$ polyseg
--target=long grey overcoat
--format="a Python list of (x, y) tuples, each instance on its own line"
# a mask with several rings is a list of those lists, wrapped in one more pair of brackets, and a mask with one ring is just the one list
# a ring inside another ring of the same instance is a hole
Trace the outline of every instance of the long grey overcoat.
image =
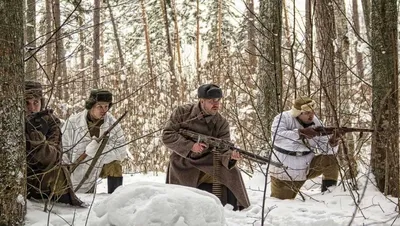
[[(185, 129), (202, 134), (230, 141), (229, 122), (218, 113), (213, 116), (208, 116), (204, 117), (200, 108), (199, 103), (196, 104), (188, 104), (177, 107), (171, 115), (163, 131), (162, 138), (163, 142), (172, 152), (170, 158), (170, 162), (167, 177), (167, 183), (193, 187), (197, 187), (201, 171), (213, 176), (213, 155), (209, 154), (199, 158), (194, 159), (190, 157), (192, 147), (195, 142), (186, 138), (179, 133), (179, 129)], [(246, 190), (239, 170), (235, 165), (229, 164), (231, 151), (227, 151), (221, 157), (222, 165), (220, 171), (221, 175), (221, 183), (231, 190), (237, 199), (240, 205), (247, 208), (250, 204)]]

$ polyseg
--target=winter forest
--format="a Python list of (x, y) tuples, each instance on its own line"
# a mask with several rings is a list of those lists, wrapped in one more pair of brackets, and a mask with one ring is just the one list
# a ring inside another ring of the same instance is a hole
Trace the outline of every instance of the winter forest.
[[(232, 140), (238, 147), (263, 156), (271, 155), (271, 122), (275, 115), (290, 108), (295, 98), (301, 96), (310, 96), (318, 102), (317, 114), (326, 126), (368, 128), (375, 129), (374, 133), (347, 133), (342, 139), (338, 156), (341, 168), (340, 175), (348, 189), (358, 194), (358, 175), (366, 169), (374, 174), (374, 185), (385, 195), (400, 197), (399, 153), (398, 40), (398, 1), (344, 0), (157, 0), (74, 0), (14, 1), (0, 0), (0, 87), (0, 108), (1, 116), (0, 142), (4, 148), (14, 148), (12, 156), (2, 151), (0, 155), (1, 184), (12, 184), (16, 177), (10, 170), (23, 166), (25, 145), (23, 141), (23, 81), (27, 79), (41, 81), (45, 89), (46, 104), (63, 120), (83, 109), (91, 88), (105, 88), (113, 93), (112, 114), (117, 118), (127, 110), (127, 116), (121, 121), (132, 158), (123, 163), (124, 173), (165, 172), (170, 154), (160, 140), (161, 131), (173, 109), (181, 104), (197, 101), (197, 86), (206, 83), (217, 83), (224, 92), (222, 115), (229, 119)], [(14, 200), (18, 191), (11, 193), (0, 188), (0, 197), (4, 200), (13, 200), (9, 214), (17, 216), (24, 211)], [(250, 175), (261, 170), (260, 165), (245, 159), (240, 164), (245, 173)], [(10, 138), (16, 139), (11, 145)]]

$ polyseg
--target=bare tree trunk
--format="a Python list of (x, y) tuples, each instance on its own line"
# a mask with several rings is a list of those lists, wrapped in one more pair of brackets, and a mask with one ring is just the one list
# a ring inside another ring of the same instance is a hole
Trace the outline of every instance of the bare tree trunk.
[[(87, 94), (87, 88), (88, 88), (87, 84), (87, 80), (85, 70), (86, 65), (85, 60), (85, 37), (83, 29), (80, 29), (79, 34), (79, 40), (81, 44), (80, 43), (79, 51), (80, 65), (79, 63), (80, 71), (79, 76), (82, 80), (82, 85), (80, 91), (81, 89), (80, 95), (82, 96), (86, 96)], [(84, 19), (84, 13), (82, 8), (80, 6), (79, 10), (79, 14), (78, 21), (80, 27), (83, 27)]]
[[(358, 51), (358, 47), (359, 39), (357, 38), (357, 39), (354, 43), (354, 49), (356, 57), (357, 73), (359, 78), (364, 79), (364, 69), (363, 58), (363, 54)], [(352, 1), (353, 5), (352, 12), (353, 12), (352, 16), (354, 27), (354, 31), (359, 35), (356, 35), (356, 37), (361, 34), (360, 31), (360, 26), (358, 9), (358, 5), (357, 0), (354, 0)]]
[[(34, 0), (27, 0), (26, 25), (26, 42), (24, 42), (28, 45), (26, 46), (28, 54), (27, 54), (29, 57), (31, 53), (35, 51), (36, 45), (36, 34), (35, 36), (36, 28), (36, 1)], [(37, 78), (37, 63), (33, 56), (26, 63), (26, 77), (31, 80), (33, 80)]]
[(178, 70), (180, 74), (182, 73), (182, 69), (181, 48), (181, 43), (179, 33), (178, 16), (177, 18), (176, 5), (175, 0), (171, 0), (173, 17), (174, 19), (174, 24), (175, 32), (174, 37), (176, 48), (177, 56)]
[(101, 1), (99, 0), (94, 0), (93, 21), (94, 30), (93, 35), (93, 88), (99, 88), (100, 84), (100, 63), (99, 65), (100, 59), (100, 13)]
[[(285, 33), (284, 31), (285, 40), (284, 45), (289, 53), (288, 52), (287, 66), (283, 74), (290, 76), (290, 78), (287, 85), (291, 88), (289, 89), (294, 91), (294, 95), (290, 95), (296, 98), (297, 96), (297, 80), (295, 71), (294, 52), (294, 45), (296, 38), (296, 33), (295, 31), (296, 23), (293, 23), (293, 31), (291, 34), (291, 28), (289, 24), (289, 19), (287, 11), (286, 2), (287, 1), (283, 0), (282, 3), (283, 13), (283, 17), (285, 22), (283, 26)], [(296, 18), (295, 2), (293, 2), (293, 9), (292, 17)], [(283, 55), (287, 55), (284, 52)], [(281, 57), (285, 59), (287, 57)]]
[(196, 65), (197, 77), (197, 81), (200, 85), (201, 82), (200, 75), (201, 62), (200, 55), (200, 18), (199, 0), (196, 0)]
[(141, 0), (142, 16), (142, 20), (143, 20), (145, 36), (146, 44), (146, 49), (148, 66), (150, 77), (150, 79), (153, 75), (153, 70), (151, 54), (150, 49), (150, 39), (148, 29), (148, 25), (144, 0)]
[(116, 42), (119, 58), (120, 63), (120, 67), (123, 68), (125, 65), (124, 59), (121, 46), (119, 37), (118, 32), (117, 26), (115, 21), (112, 9), (110, 5), (109, 0), (106, 0), (107, 4), (107, 8), (109, 9), (109, 12), (112, 24), (114, 36), (114, 38)]
[(172, 74), (172, 79), (176, 79), (175, 68), (175, 64), (171, 41), (169, 27), (169, 22), (167, 14), (166, 5), (166, 4), (165, 0), (160, 0), (162, 11), (162, 13), (164, 21), (164, 25), (166, 34), (167, 44), (167, 51), (169, 55), (170, 58), (169, 61), (170, 70)]
[(398, 21), (397, 0), (388, 0), (384, 1), (372, 1), (371, 22), (372, 68), (373, 100), (373, 119), (374, 127), (378, 130), (374, 134), (372, 142), (371, 162), (372, 170), (375, 176), (377, 187), (386, 195), (391, 195), (395, 197), (399, 197), (399, 124), (399, 118), (398, 73), (398, 27)]
[(336, 78), (335, 69), (335, 52), (333, 43), (336, 38), (335, 29), (335, 19), (333, 5), (334, 4), (332, 0), (321, 0), (316, 2), (316, 14), (317, 36), (318, 38), (317, 45), (319, 56), (319, 75), (321, 83), (321, 88), (320, 92), (323, 93), (322, 98), (325, 104), (323, 112), (325, 113), (323, 116), (326, 120), (328, 124), (332, 125), (336, 123), (335, 111), (337, 104), (337, 92), (338, 86)]
[(247, 4), (248, 8), (247, 15), (248, 38), (247, 43), (249, 67), (249, 73), (251, 74), (255, 74), (257, 66), (256, 47), (255, 27), (254, 0), (247, 0)]
[[(311, 0), (306, 0), (306, 17), (305, 38), (306, 49), (305, 56), (305, 74), (306, 78), (305, 91), (303, 88), (303, 92), (308, 94), (306, 95), (311, 95), (311, 83), (312, 77), (314, 73), (313, 71), (314, 69), (314, 64), (313, 43), (313, 28), (312, 17), (313, 13), (312, 12), (314, 8), (313, 6), (315, 5), (315, 1)], [(299, 87), (303, 87), (302, 83)]]
[(212, 74), (213, 80), (214, 81), (218, 84), (220, 84), (222, 68), (222, 58), (221, 54), (222, 50), (222, 8), (222, 1), (224, 0), (218, 0), (217, 17), (217, 52), (216, 56), (217, 58), (215, 62), (217, 62), (217, 72)]
[(23, 27), (24, 21), (23, 1), (10, 1), (4, 0), (0, 2), (0, 26), (3, 30), (0, 33), (0, 56), (8, 56), (6, 57), (0, 57), (0, 74), (2, 75), (0, 81), (0, 109), (2, 109), (0, 116), (2, 126), (0, 126), (0, 143), (1, 147), (0, 156), (0, 225), (11, 226), (22, 225), (26, 211), (26, 161), (24, 129), (24, 112), (25, 106), (24, 91), (24, 77), (23, 46), (24, 38)]
[(365, 23), (366, 31), (368, 39), (369, 40), (371, 40), (371, 0), (361, 0), (362, 4), (363, 11), (364, 15), (364, 19)]
[(282, 111), (282, 73), (281, 56), (282, 22), (282, 2), (279, 0), (271, 0), (269, 1), (260, 1), (260, 19), (262, 24), (260, 30), (261, 31), (260, 38), (260, 53), (261, 55), (259, 65), (259, 70), (258, 74), (259, 78), (260, 96), (259, 100), (260, 108), (260, 113), (263, 118), (263, 133), (265, 137), (269, 137), (269, 130), (274, 116)]
[[(48, 40), (48, 42), (46, 45), (46, 74), (47, 76), (51, 76), (52, 72), (53, 56), (53, 44), (51, 40), (51, 35), (53, 26), (52, 11), (52, 0), (45, 0), (46, 4), (46, 40)], [(47, 79), (49, 80), (52, 78), (48, 77)]]
[[(344, 84), (349, 84), (348, 64), (349, 48), (349, 37), (347, 36), (348, 32), (346, 13), (345, 2), (342, 0), (336, 2), (334, 10), (335, 12), (336, 29), (337, 33), (336, 45), (337, 47), (336, 56), (337, 61), (336, 68), (337, 80)], [(356, 190), (358, 187), (356, 178), (358, 173), (357, 163), (355, 159), (355, 141), (354, 137), (352, 133), (347, 133), (344, 145), (340, 146), (338, 156), (340, 163), (345, 170), (344, 178), (348, 179), (352, 179), (352, 183), (348, 183), (354, 187), (350, 188)], [(344, 104), (348, 97), (350, 90), (344, 88), (349, 86), (343, 86), (343, 89), (340, 89), (339, 96), (339, 103), (344, 107), (342, 116), (340, 110), (337, 115), (337, 120), (340, 120), (340, 125), (342, 125), (342, 122), (348, 122), (352, 119), (348, 116), (351, 115), (350, 108), (347, 104)], [(337, 86), (340, 88), (342, 86)]]
[(171, 86), (170, 84), (171, 90), (170, 94), (171, 96), (171, 105), (176, 104), (176, 102), (179, 98), (179, 94), (180, 92), (176, 75), (175, 70), (175, 63), (174, 58), (171, 41), (170, 38), (169, 24), (166, 7), (166, 3), (165, 0), (160, 0), (161, 6), (163, 10), (162, 10), (165, 28), (166, 35), (167, 41), (167, 50), (170, 58), (169, 63), (171, 74)]
[[(60, 100), (61, 100), (66, 96), (68, 95), (68, 90), (64, 89), (62, 84), (67, 80), (67, 70), (65, 56), (65, 51), (63, 41), (61, 22), (60, 5), (60, 0), (54, 0), (54, 15), (53, 13), (54, 18), (54, 22), (55, 30), (57, 30), (56, 35), (55, 33), (56, 43), (56, 56), (57, 60), (56, 65), (56, 75), (55, 80), (53, 80), (56, 84), (56, 91), (55, 89), (56, 97)], [(63, 115), (64, 118), (67, 115)]]

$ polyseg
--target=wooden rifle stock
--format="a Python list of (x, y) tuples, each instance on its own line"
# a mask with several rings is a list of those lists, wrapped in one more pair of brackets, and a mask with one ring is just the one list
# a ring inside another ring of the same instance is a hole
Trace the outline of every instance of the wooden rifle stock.
[(320, 136), (330, 135), (336, 133), (345, 134), (343, 133), (356, 132), (374, 132), (374, 129), (361, 128), (343, 127), (326, 127), (320, 126), (313, 129), (315, 130), (315, 131), (320, 133)]
[(223, 150), (225, 151), (230, 149), (238, 152), (245, 158), (251, 161), (253, 161), (261, 164), (265, 164), (269, 163), (277, 167), (286, 168), (282, 163), (271, 161), (269, 158), (258, 155), (244, 150), (236, 147), (235, 148), (234, 144), (228, 141), (213, 137), (201, 134), (189, 130), (183, 129), (179, 129), (179, 133), (195, 142), (199, 142), (207, 144), (210, 148), (216, 148), (216, 150)]

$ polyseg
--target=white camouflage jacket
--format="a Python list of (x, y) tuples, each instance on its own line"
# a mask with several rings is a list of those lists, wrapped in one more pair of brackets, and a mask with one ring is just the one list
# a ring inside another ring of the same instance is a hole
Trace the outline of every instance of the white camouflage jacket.
[[(85, 152), (86, 146), (90, 143), (91, 139), (88, 129), (86, 118), (89, 110), (85, 110), (73, 115), (64, 122), (62, 129), (63, 161), (67, 163), (73, 163), (81, 154)], [(78, 191), (79, 192), (85, 192), (89, 191), (96, 181), (104, 164), (110, 163), (115, 160), (119, 160), (121, 161), (128, 157), (127, 152), (127, 148), (123, 130), (119, 124), (112, 129), (109, 135), (109, 139), (103, 151), (103, 153), (98, 160), (94, 168), (88, 178)], [(79, 165), (71, 175), (71, 179), (74, 187), (76, 187), (80, 182), (89, 168), (91, 161), (91, 157), (87, 156), (83, 163)], [(100, 126), (100, 136), (117, 120), (109, 113), (107, 113), (104, 119), (104, 123)]]
[[(273, 145), (285, 150), (293, 152), (307, 152), (312, 151), (312, 153), (301, 156), (295, 156), (284, 154), (275, 150), (272, 155), (272, 161), (282, 162), (289, 169), (286, 169), (287, 173), (285, 173), (284, 169), (270, 165), (270, 175), (278, 179), (282, 180), (305, 181), (308, 173), (310, 163), (316, 153), (325, 154), (336, 154), (339, 146), (332, 147), (328, 144), (329, 136), (318, 136), (311, 139), (304, 139), (304, 142), (299, 136), (298, 129), (304, 128), (297, 120), (296, 118), (291, 115), (290, 111), (285, 111), (275, 117), (271, 128)], [(322, 125), (318, 118), (314, 115), (314, 125), (310, 127), (317, 127)]]

